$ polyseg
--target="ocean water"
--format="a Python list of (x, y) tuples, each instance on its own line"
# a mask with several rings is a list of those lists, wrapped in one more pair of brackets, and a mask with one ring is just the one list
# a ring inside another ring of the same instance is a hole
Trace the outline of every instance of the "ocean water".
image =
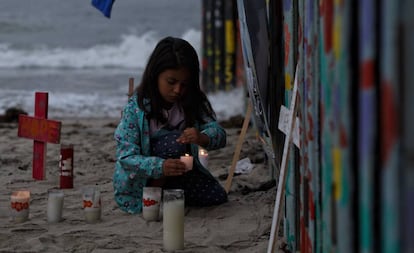
[[(72, 0), (68, 1), (42, 0), (30, 1), (31, 0), (0, 0), (0, 80), (0, 115), (9, 107), (19, 107), (33, 115), (34, 106), (34, 92), (39, 91), (49, 92), (49, 118), (58, 117), (119, 117), (121, 108), (127, 102), (128, 78), (133, 77), (137, 86), (148, 57), (158, 40), (169, 35), (183, 38), (189, 41), (201, 56), (201, 0), (116, 0), (113, 6), (111, 19), (108, 19), (92, 6), (90, 0)], [(209, 96), (219, 116), (223, 118), (244, 112), (240, 101), (244, 99), (241, 89), (224, 94), (216, 94)], [(224, 101), (229, 101), (228, 96), (232, 97), (233, 104), (222, 105)]]

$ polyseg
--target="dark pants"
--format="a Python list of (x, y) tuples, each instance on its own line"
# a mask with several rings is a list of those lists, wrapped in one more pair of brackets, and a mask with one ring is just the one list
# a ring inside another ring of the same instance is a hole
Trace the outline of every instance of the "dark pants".
[(196, 169), (194, 169), (181, 176), (169, 177), (166, 178), (166, 182), (163, 186), (164, 189), (183, 189), (185, 196), (185, 206), (209, 206), (221, 204), (227, 202), (227, 194), (224, 189), (217, 180), (207, 175)]
[[(181, 176), (166, 177), (156, 180), (149, 180), (148, 185), (160, 186), (164, 189), (184, 189), (185, 201), (186, 206), (209, 206), (221, 204), (227, 201), (227, 194), (224, 189), (216, 179), (200, 171), (194, 163), (193, 168), (194, 169)], [(170, 158), (178, 158), (186, 152), (186, 145), (175, 142), (181, 133), (177, 131), (163, 131), (151, 138), (151, 154), (167, 159)]]

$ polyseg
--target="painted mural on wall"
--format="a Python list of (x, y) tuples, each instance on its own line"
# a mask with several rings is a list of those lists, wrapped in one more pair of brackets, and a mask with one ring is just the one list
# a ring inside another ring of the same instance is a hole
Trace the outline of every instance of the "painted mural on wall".
[[(290, 252), (319, 252), (408, 253), (414, 250), (412, 235), (414, 224), (413, 204), (414, 194), (414, 146), (412, 137), (414, 98), (413, 80), (414, 38), (414, 2), (407, 0), (362, 0), (358, 1), (320, 0), (273, 0), (253, 1), (241, 0), (233, 1), (239, 20), (235, 25), (228, 24), (219, 32), (210, 31), (212, 19), (219, 18), (211, 13), (218, 6), (213, 4), (216, 0), (204, 0), (211, 6), (204, 11), (206, 28), (203, 33), (205, 46), (203, 66), (205, 78), (226, 83), (224, 88), (213, 83), (214, 89), (226, 89), (230, 80), (230, 66), (234, 61), (226, 57), (238, 50), (226, 45), (230, 54), (218, 54), (214, 36), (225, 35), (231, 41), (240, 34), (240, 43), (243, 59), (245, 85), (254, 106), (256, 124), (265, 139), (264, 143), (275, 162), (273, 169), (276, 180), (280, 159), (271, 149), (283, 145), (283, 139), (273, 138), (281, 134), (280, 130), (270, 124), (279, 108), (270, 108), (274, 104), (268, 91), (284, 91), (272, 97), (282, 99), (285, 106), (289, 106), (295, 72), (294, 66), (298, 66), (299, 91), (297, 116), (299, 120), (300, 138), (300, 149), (292, 145), (289, 160), (289, 168), (286, 175), (283, 228), (284, 239)], [(269, 35), (276, 29), (279, 36), (257, 36), (257, 28), (248, 22), (259, 22), (259, 15), (268, 22)], [(223, 55), (223, 62), (230, 65), (219, 67), (227, 73), (217, 78), (217, 59), (218, 55)], [(264, 73), (263, 68), (277, 72), (279, 78), (274, 78), (275, 73)], [(272, 58), (263, 62), (263, 54)], [(266, 5), (266, 11), (256, 7)], [(223, 17), (230, 15), (224, 11)], [(236, 60), (236, 70), (240, 62)], [(234, 33), (228, 31), (237, 28)]]
[[(402, 52), (410, 46), (400, 47), (400, 40), (413, 32), (408, 24), (405, 30), (398, 29), (407, 19), (401, 19), (402, 6), (408, 6), (414, 12), (414, 5), (404, 0), (383, 0), (379, 2), (371, 0), (351, 1), (321, 0), (317, 1), (305, 0), (270, 0), (265, 2), (269, 9), (281, 8), (283, 17), (279, 19), (268, 13), (269, 27), (283, 27), (283, 36), (269, 39), (268, 47), (277, 46), (281, 59), (270, 59), (269, 64), (281, 60), (283, 64), (283, 82), (259, 82), (251, 44), (252, 32), (244, 17), (240, 20), (241, 41), (246, 69), (246, 83), (253, 104), (261, 105), (254, 107), (259, 120), (271, 137), (279, 133), (279, 129), (269, 127), (270, 110), (266, 112), (270, 103), (260, 93), (260, 89), (269, 90), (273, 85), (284, 89), (284, 106), (289, 105), (293, 82), (294, 66), (299, 65), (299, 79), (298, 116), (300, 120), (300, 149), (293, 146), (286, 180), (285, 199), (284, 239), (292, 252), (411, 252), (413, 244), (401, 238), (408, 238), (407, 231), (411, 231), (405, 221), (414, 222), (407, 210), (412, 210), (409, 205), (404, 209), (401, 201), (413, 199), (412, 187), (403, 186), (401, 182), (414, 181), (403, 177), (414, 174), (411, 170), (400, 168), (407, 163), (408, 156), (402, 152), (400, 126), (409, 120), (401, 115), (401, 108), (413, 112), (400, 98), (401, 90), (413, 92), (406, 80), (413, 80), (412, 74), (402, 80), (400, 65), (413, 57)], [(245, 0), (237, 1), (239, 15), (245, 15)], [(284, 145), (278, 142), (272, 145)], [(274, 162), (280, 162), (276, 156)]]
[(202, 23), (202, 27), (203, 31), (202, 36), (202, 87), (207, 92), (214, 92), (223, 90), (227, 91), (240, 86), (244, 80), (244, 76), (240, 74), (240, 70), (243, 66), (241, 60), (240, 40), (237, 28), (238, 19), (237, 12), (236, 0), (203, 0)]
[[(289, 105), (293, 86), (294, 67), (296, 64), (296, 59), (297, 57), (295, 48), (297, 44), (295, 34), (297, 34), (297, 28), (294, 21), (295, 21), (293, 1), (289, 0), (290, 1), (283, 1), (282, 5), (283, 11), (283, 28), (284, 42), (281, 44), (284, 46), (283, 51), (284, 73), (285, 105)], [(295, 153), (290, 151), (290, 159), (289, 168), (287, 172), (285, 195), (285, 213), (290, 213), (293, 215), (285, 215), (284, 224), (284, 232), (287, 243), (291, 251), (296, 251), (299, 245), (298, 235), (299, 221), (297, 218), (299, 208), (299, 204), (297, 195), (300, 193), (297, 187), (298, 185), (299, 172), (293, 162)]]
[[(283, 0), (284, 49), (285, 71), (285, 92), (288, 99), (291, 88), (292, 67), (296, 62), (301, 66), (300, 105), (298, 115), (301, 120), (301, 150), (292, 160), (300, 164), (291, 163), (286, 191), (285, 239), (290, 250), (304, 252), (409, 252), (408, 247), (402, 249), (402, 233), (399, 203), (402, 187), (398, 184), (403, 180), (399, 168), (402, 156), (399, 145), (398, 125), (401, 121), (398, 100), (399, 89), (408, 83), (398, 85), (398, 35), (398, 5), (404, 1), (381, 1), (381, 5), (374, 1), (337, 1), (331, 0), (305, 1)], [(270, 5), (281, 1), (270, 1)], [(375, 16), (381, 15), (381, 21)], [(272, 129), (272, 134), (278, 130)]]
[(359, 63), (360, 82), (359, 83), (359, 130), (358, 138), (360, 142), (358, 150), (361, 155), (359, 161), (359, 179), (358, 184), (360, 193), (359, 196), (359, 216), (361, 217), (359, 227), (360, 252), (373, 252), (374, 246), (374, 221), (371, 214), (375, 212), (374, 193), (373, 188), (375, 179), (374, 172), (376, 147), (375, 142), (375, 137), (378, 130), (376, 122), (377, 118), (376, 97), (377, 88), (375, 84), (375, 66), (377, 63), (377, 56), (376, 56), (378, 44), (375, 40), (376, 32), (374, 27), (376, 18), (375, 7), (375, 1), (371, 0), (365, 0), (360, 2), (358, 6), (361, 10), (359, 17), (361, 21), (359, 27), (359, 42), (360, 46)]

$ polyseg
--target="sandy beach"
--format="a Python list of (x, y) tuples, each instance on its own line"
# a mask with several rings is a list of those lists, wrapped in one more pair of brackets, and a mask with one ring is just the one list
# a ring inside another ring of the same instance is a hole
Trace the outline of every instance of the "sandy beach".
[[(54, 119), (62, 122), (61, 137), (61, 144), (74, 144), (74, 189), (64, 189), (63, 220), (59, 223), (48, 223), (46, 215), (47, 197), (48, 189), (59, 187), (59, 166), (60, 144), (47, 144), (46, 179), (41, 181), (32, 180), (32, 158), (33, 140), (17, 137), (17, 123), (0, 123), (0, 173), (1, 177), (0, 206), (0, 252), (164, 252), (162, 236), (163, 230), (162, 221), (154, 222), (145, 221), (141, 215), (132, 215), (122, 212), (116, 205), (113, 199), (112, 176), (114, 164), (115, 144), (112, 136), (119, 119)], [(241, 174), (234, 177), (229, 196), (229, 202), (219, 206), (204, 208), (186, 208), (185, 219), (185, 249), (178, 252), (266, 252), (271, 227), (276, 187), (269, 182), (270, 178), (263, 150), (257, 138), (254, 127), (250, 126), (242, 148), (240, 159), (249, 157), (254, 167), (249, 174)], [(221, 150), (209, 152), (209, 168), (224, 186), (227, 172), (231, 165), (240, 132), (240, 126), (226, 126), (228, 137), (228, 145)], [(102, 221), (91, 224), (85, 221), (82, 205), (81, 187), (95, 185), (100, 189), (102, 196)], [(31, 192), (29, 221), (17, 223), (10, 218), (10, 192), (26, 188)]]

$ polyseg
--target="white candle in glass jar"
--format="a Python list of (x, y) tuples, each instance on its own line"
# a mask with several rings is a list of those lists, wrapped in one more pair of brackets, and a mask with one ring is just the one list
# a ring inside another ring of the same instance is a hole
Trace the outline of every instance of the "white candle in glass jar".
[(161, 187), (145, 187), (143, 188), (142, 209), (142, 214), (144, 219), (148, 221), (157, 221), (159, 218), (162, 189)]
[(163, 239), (164, 249), (168, 251), (178, 250), (180, 249), (184, 249), (184, 198), (175, 200), (164, 202), (163, 209)]
[(17, 191), (13, 192), (10, 199), (11, 201), (11, 211), (12, 217), (15, 222), (23, 222), (27, 220), (29, 216), (30, 198), (30, 191)]
[(64, 195), (63, 191), (59, 190), (50, 190), (48, 193), (47, 215), (47, 220), (52, 223), (56, 222), (60, 222), (62, 217), (62, 212), (64, 200)]
[(187, 170), (192, 170), (193, 164), (193, 156), (188, 155), (190, 154), (185, 154), (185, 155), (180, 157), (180, 160), (185, 163)]
[(83, 206), (85, 217), (86, 222), (90, 223), (94, 223), (100, 220), (101, 218), (101, 197), (99, 189), (95, 187), (84, 187), (82, 191), (83, 191)]
[(208, 166), (208, 153), (205, 149), (201, 148), (199, 150), (199, 160), (203, 167), (207, 168)]

